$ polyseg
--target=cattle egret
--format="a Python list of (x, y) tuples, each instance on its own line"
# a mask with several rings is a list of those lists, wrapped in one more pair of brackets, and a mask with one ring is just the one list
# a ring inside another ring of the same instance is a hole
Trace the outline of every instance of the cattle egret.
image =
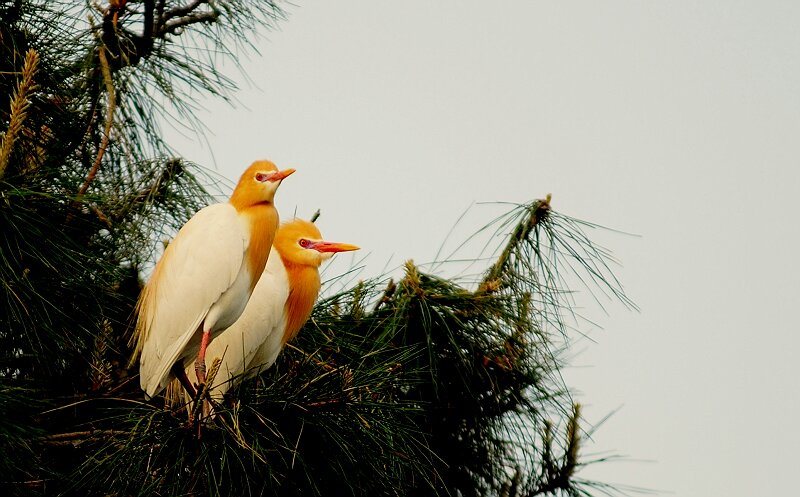
[[(318, 268), (335, 253), (359, 249), (354, 245), (322, 241), (318, 228), (309, 221), (296, 219), (281, 225), (275, 237), (273, 248), (264, 272), (240, 318), (213, 341), (206, 352), (209, 358), (221, 358), (220, 368), (213, 382), (215, 387), (210, 391), (214, 400), (221, 401), (224, 393), (232, 387), (232, 382), (254, 374), (271, 366), (286, 343), (296, 335), (310, 315), (320, 289), (320, 278)], [(186, 372), (191, 378), (192, 371), (188, 368)]]
[(265, 267), (279, 222), (278, 213), (273, 204), (275, 192), (283, 179), (293, 173), (294, 169), (279, 170), (270, 161), (255, 161), (242, 175), (228, 202), (208, 206), (197, 212), (181, 229), (165, 250), (140, 296), (137, 306), (136, 353), (140, 353), (140, 384), (148, 399), (161, 392), (175, 375), (182, 376), (185, 367), (195, 361), (196, 376), (201, 384), (205, 381), (205, 352), (211, 340), (240, 316)]

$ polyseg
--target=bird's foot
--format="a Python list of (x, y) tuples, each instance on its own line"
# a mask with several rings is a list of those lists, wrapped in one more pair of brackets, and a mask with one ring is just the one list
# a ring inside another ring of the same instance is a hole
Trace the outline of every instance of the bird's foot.
[(197, 379), (200, 385), (206, 384), (206, 366), (204, 361), (195, 365), (195, 370)]
[(205, 384), (201, 383), (195, 385), (195, 390), (196, 394), (193, 398), (191, 406), (191, 418), (197, 427), (197, 435), (199, 439), (201, 433), (199, 426), (203, 424), (206, 424), (213, 419), (211, 415), (211, 402), (208, 390)]
[(201, 403), (203, 403), (207, 395), (207, 391), (205, 388), (205, 384), (201, 383), (196, 383), (198, 384), (194, 384), (194, 394), (192, 395), (191, 410), (191, 419), (195, 422), (199, 422), (203, 416), (204, 412), (201, 412)]
[(202, 394), (204, 387), (205, 389), (205, 385), (204, 381), (199, 383), (195, 383), (194, 386), (195, 394), (194, 392), (193, 399), (195, 401), (197, 401)]

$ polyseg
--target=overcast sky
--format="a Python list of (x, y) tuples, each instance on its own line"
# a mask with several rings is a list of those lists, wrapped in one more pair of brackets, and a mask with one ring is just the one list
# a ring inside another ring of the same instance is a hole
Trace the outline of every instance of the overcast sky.
[[(800, 1), (782, 1), (473, 1), (403, 2), (298, 0), (286, 22), (258, 43), (262, 55), (241, 61), (254, 84), (243, 82), (236, 108), (210, 100), (200, 118), (210, 127), (209, 148), (169, 130), (166, 138), (183, 155), (234, 179), (257, 157), (299, 171), (283, 183), (276, 202), (284, 218), (323, 210), (319, 224), (325, 238), (359, 244), (367, 258), (364, 277), (375, 276), (411, 258), (420, 263), (432, 260), (451, 226), (470, 204), (485, 201), (527, 202), (552, 192), (554, 210), (641, 236), (593, 233), (623, 263), (616, 271), (641, 313), (610, 304), (607, 315), (588, 308), (600, 327), (583, 328), (596, 342), (578, 341), (565, 378), (577, 392), (590, 424), (619, 409), (596, 433), (586, 452), (622, 454), (628, 459), (589, 467), (581, 476), (607, 482), (651, 488), (682, 497), (785, 495), (797, 494), (800, 345), (796, 321), (788, 316), (800, 305), (797, 204), (800, 187)], [(474, 205), (464, 223), (476, 229), (498, 212)]]

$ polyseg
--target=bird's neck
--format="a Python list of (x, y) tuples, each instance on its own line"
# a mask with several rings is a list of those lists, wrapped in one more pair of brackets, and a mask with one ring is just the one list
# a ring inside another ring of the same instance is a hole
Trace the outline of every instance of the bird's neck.
[(299, 331), (305, 322), (310, 316), (315, 302), (318, 296), (321, 284), (318, 269), (313, 267), (291, 263), (283, 259), (289, 283), (289, 295), (286, 305), (287, 322), (283, 338), (283, 345), (291, 340)]
[(279, 220), (278, 212), (271, 203), (261, 203), (251, 205), (243, 209), (239, 209), (239, 213), (245, 217), (250, 231), (250, 240), (247, 257), (248, 266), (251, 276), (251, 291), (255, 286), (260, 276), (263, 272), (274, 240), (275, 233), (278, 228)]

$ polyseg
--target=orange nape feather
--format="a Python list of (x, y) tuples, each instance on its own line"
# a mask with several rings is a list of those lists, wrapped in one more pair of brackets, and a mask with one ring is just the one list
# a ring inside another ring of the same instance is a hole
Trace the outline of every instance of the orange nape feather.
[(295, 337), (310, 316), (317, 298), (321, 284), (318, 269), (307, 266), (302, 266), (288, 262), (284, 259), (285, 266), (290, 283), (290, 290), (285, 309), (287, 320), (282, 342), (284, 345)]
[(261, 233), (266, 235), (251, 238), (247, 256), (247, 262), (250, 272), (251, 278), (250, 291), (252, 292), (256, 284), (266, 265), (277, 228), (279, 224), (279, 216), (277, 211), (269, 205), (257, 205), (245, 210), (250, 227), (251, 233)]

